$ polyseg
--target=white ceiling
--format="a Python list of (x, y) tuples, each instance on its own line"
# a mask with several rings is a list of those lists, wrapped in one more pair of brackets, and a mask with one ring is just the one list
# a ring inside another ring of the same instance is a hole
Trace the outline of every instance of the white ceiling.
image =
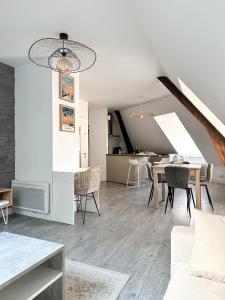
[(179, 87), (178, 77), (225, 123), (225, 20), (224, 16), (225, 6), (225, 0), (210, 1), (200, 0), (181, 1), (177, 0), (65, 0), (41, 0), (37, 1), (25, 0), (8, 0), (2, 3), (0, 13), (0, 35), (1, 39), (0, 56), (0, 61), (13, 66), (28, 63), (27, 53), (30, 46), (35, 40), (45, 37), (57, 37), (59, 32), (67, 32), (70, 38), (88, 45), (97, 52), (97, 61), (93, 68), (82, 73), (80, 82), (81, 90), (80, 97), (93, 105), (106, 106), (110, 108), (119, 108), (133, 105), (167, 95), (168, 92), (155, 77), (165, 74)]
[(93, 68), (80, 74), (80, 99), (88, 100), (92, 105), (105, 106), (112, 108), (120, 108), (135, 104), (141, 101), (147, 101), (168, 94), (167, 90), (155, 78), (163, 73), (159, 63), (150, 46), (144, 31), (142, 30), (126, 0), (66, 0), (62, 1), (44, 0), (35, 1), (23, 0), (18, 1), (8, 0), (1, 5), (0, 16), (0, 34), (1, 38), (0, 61), (15, 67), (25, 63), (30, 63), (27, 57), (29, 47), (35, 40), (46, 37), (57, 37), (58, 33), (65, 32), (69, 34), (69, 38), (76, 40), (89, 46), (97, 52), (97, 61)]
[(224, 30), (225, 26), (225, 19), (224, 15), (225, 9), (225, 0), (212, 1), (200, 0), (191, 0), (187, 1), (173, 0), (168, 1), (162, 0), (130, 0), (133, 6), (133, 10), (141, 27), (147, 38), (153, 47), (155, 52), (166, 75), (180, 88), (178, 78), (180, 78), (220, 119), (225, 124), (225, 34)]

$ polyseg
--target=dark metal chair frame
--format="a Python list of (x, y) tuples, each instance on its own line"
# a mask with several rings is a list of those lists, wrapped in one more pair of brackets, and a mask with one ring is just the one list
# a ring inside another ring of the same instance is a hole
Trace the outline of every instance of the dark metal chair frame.
[[(80, 210), (82, 214), (82, 218), (83, 224), (85, 223), (86, 209), (87, 202), (88, 200), (92, 200), (93, 198), (99, 217), (100, 215), (100, 214), (95, 197), (94, 192), (92, 192), (92, 193), (84, 195), (78, 195), (78, 199), (74, 201), (78, 202), (77, 203), (77, 214)], [(84, 197), (85, 200), (84, 205), (84, 210), (82, 207), (82, 202)]]
[(177, 188), (186, 190), (187, 200), (187, 210), (189, 214), (190, 218), (191, 216), (190, 203), (191, 199), (195, 208), (195, 203), (192, 189), (190, 185), (189, 186), (190, 173), (190, 169), (185, 167), (175, 166), (172, 165), (170, 166), (165, 167), (165, 173), (168, 185), (168, 194), (164, 213), (166, 213), (168, 204), (169, 201), (171, 205), (171, 208), (173, 208), (175, 189)]

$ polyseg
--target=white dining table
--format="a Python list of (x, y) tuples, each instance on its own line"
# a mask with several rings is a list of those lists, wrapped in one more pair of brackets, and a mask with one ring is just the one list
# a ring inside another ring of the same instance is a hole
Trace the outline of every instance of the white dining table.
[[(201, 195), (200, 176), (201, 164), (177, 164), (178, 167), (179, 166), (185, 167), (190, 169), (190, 171), (191, 175), (195, 177), (195, 181), (196, 199), (196, 207), (197, 209), (201, 209)], [(152, 207), (157, 208), (159, 207), (158, 187), (159, 187), (158, 179), (158, 175), (160, 174), (164, 174), (165, 176), (165, 167), (167, 166), (171, 166), (171, 164), (164, 163), (162, 164), (157, 164), (153, 166), (154, 184), (154, 191), (153, 196)], [(163, 182), (162, 187), (162, 199), (164, 202), (165, 198), (165, 185)], [(176, 164), (173, 164), (173, 166), (176, 166)]]

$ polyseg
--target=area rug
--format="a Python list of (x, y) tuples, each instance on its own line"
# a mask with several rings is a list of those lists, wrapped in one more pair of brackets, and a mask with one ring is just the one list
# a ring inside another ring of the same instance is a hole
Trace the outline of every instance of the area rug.
[(93, 266), (73, 261), (66, 260), (65, 267), (66, 278), (65, 283), (65, 292), (66, 300), (116, 300), (120, 294), (130, 277), (129, 275)]

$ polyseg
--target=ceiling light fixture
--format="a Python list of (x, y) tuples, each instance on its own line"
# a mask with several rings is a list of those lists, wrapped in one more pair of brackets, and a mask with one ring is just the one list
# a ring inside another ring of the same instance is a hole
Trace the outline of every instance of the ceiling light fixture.
[(59, 39), (53, 38), (44, 38), (37, 41), (33, 43), (29, 50), (28, 56), (31, 61), (35, 64), (42, 67), (50, 68), (54, 71), (62, 73), (67, 75), (73, 73), (81, 72), (90, 68), (93, 66), (96, 60), (96, 52), (87, 46), (72, 40), (68, 40), (68, 35), (65, 33), (60, 33)]
[(142, 103), (140, 106), (140, 110), (141, 111), (130, 114), (130, 116), (128, 117), (133, 118), (140, 118), (142, 119), (148, 117), (154, 117), (155, 115), (154, 113), (148, 112), (143, 112)]

